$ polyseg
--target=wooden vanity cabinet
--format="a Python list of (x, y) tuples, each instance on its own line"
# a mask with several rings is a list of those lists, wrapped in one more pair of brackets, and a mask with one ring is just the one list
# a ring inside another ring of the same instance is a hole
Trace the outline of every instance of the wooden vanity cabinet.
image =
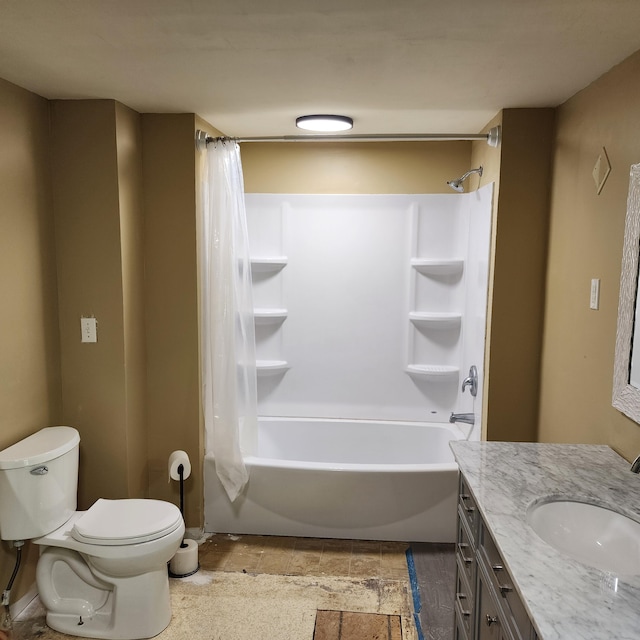
[(458, 532), (456, 550), (456, 565), (455, 640), (538, 640), (527, 613), (515, 589), (510, 575), (503, 562), (489, 530), (483, 520), (463, 475), (461, 473), (458, 506)]

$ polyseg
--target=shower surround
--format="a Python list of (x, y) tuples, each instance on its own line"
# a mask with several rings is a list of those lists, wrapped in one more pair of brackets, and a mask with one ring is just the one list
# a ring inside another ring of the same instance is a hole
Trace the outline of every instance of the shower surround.
[[(324, 459), (310, 458), (308, 446), (292, 449), (281, 441), (282, 457), (264, 453), (265, 419), (256, 434), (247, 434), (242, 447), (253, 473), (247, 487), (233, 505), (218, 491), (213, 455), (205, 460), (205, 525), (206, 531), (407, 540), (454, 541), (457, 467), (437, 441), (462, 438), (479, 439), (480, 430), (491, 213), (493, 184), (471, 193), (430, 195), (309, 195), (247, 194), (246, 199), (252, 263), (258, 382), (258, 412), (270, 423), (281, 419), (280, 437), (290, 440), (293, 423), (324, 451)], [(383, 459), (390, 446), (379, 447), (376, 459), (342, 458), (341, 451), (372, 450), (371, 441), (388, 442), (404, 441), (404, 456)], [(361, 525), (331, 516), (331, 501), (338, 507), (348, 496), (358, 498)], [(476, 399), (459, 388), (471, 365), (479, 369), (479, 387)], [(475, 413), (476, 425), (449, 425), (450, 413)], [(301, 487), (305, 467), (311, 483), (303, 498), (290, 483), (293, 476)], [(380, 487), (391, 484), (395, 491), (366, 491), (362, 482), (373, 487), (373, 474), (380, 474)], [(410, 505), (393, 523), (388, 521), (399, 501)], [(407, 423), (435, 436), (432, 442), (407, 430)], [(427, 490), (430, 498), (421, 510), (419, 496)], [(324, 505), (312, 519), (313, 502)], [(435, 519), (446, 522), (445, 526), (429, 526)], [(429, 450), (445, 452), (435, 460)], [(433, 504), (442, 512), (427, 514)]]

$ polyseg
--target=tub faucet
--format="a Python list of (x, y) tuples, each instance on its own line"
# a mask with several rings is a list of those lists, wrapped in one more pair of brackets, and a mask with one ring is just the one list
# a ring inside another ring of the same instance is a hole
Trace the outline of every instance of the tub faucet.
[(633, 473), (640, 473), (640, 456), (639, 456), (635, 458), (635, 459), (632, 463), (630, 469)]
[(475, 417), (474, 413), (451, 413), (449, 420), (450, 423), (454, 423), (458, 422), (465, 423), (471, 425), (475, 425)]

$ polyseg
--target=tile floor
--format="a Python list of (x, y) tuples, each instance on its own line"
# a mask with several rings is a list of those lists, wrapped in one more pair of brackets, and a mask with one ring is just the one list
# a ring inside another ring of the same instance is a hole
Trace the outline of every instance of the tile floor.
[(264, 536), (252, 535), (234, 536), (219, 534), (211, 537), (200, 546), (199, 553), (200, 564), (203, 569), (214, 571), (276, 574), (283, 575), (330, 576), (360, 578), (379, 578), (395, 580), (407, 580), (408, 575), (405, 552), (409, 548), (409, 543)]

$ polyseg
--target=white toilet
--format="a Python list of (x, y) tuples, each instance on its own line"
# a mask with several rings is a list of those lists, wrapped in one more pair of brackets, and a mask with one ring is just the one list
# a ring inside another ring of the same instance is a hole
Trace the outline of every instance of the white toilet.
[(66, 634), (96, 638), (128, 640), (154, 637), (169, 625), (171, 613), (167, 564), (179, 548), (184, 532), (184, 524), (179, 508), (167, 502), (147, 499), (99, 500), (86, 512), (76, 512), (77, 495), (79, 433), (71, 427), (60, 426), (45, 428), (0, 452), (0, 538), (4, 540), (32, 540), (42, 548), (36, 574), (39, 596), (47, 612), (47, 625)]

